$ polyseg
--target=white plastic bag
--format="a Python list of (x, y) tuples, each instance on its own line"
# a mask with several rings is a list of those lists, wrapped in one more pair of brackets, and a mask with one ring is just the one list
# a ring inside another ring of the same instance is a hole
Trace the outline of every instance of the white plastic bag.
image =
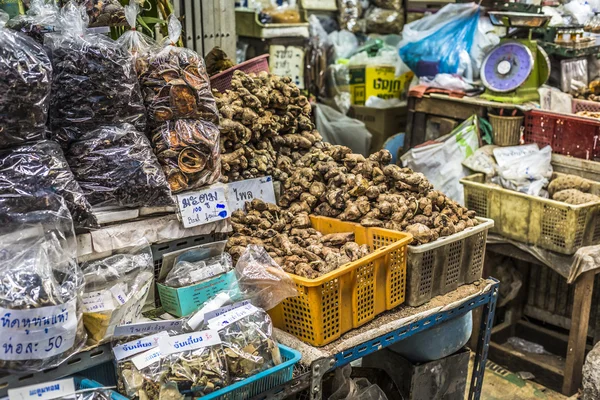
[(552, 150), (550, 146), (546, 146), (541, 150), (527, 154), (514, 160), (510, 163), (498, 166), (498, 177), (492, 181), (501, 185), (505, 188), (535, 196), (548, 197), (548, 194), (545, 189), (547, 186), (552, 175), (553, 170), (551, 164), (551, 158)]
[(364, 123), (352, 118), (348, 117), (332, 108), (322, 104), (317, 104), (315, 108), (316, 110), (316, 126), (324, 141), (337, 145), (343, 145), (351, 148), (353, 152), (368, 156), (371, 142), (372, 135), (367, 129)]
[(479, 77), (481, 65), (485, 57), (493, 47), (500, 43), (500, 37), (495, 33), (494, 28), (488, 17), (482, 17), (480, 16), (476, 32), (470, 54), (473, 70), (473, 79), (478, 79)]
[(434, 144), (414, 148), (401, 157), (403, 165), (424, 174), (433, 185), (435, 189), (439, 190), (460, 204), (464, 204), (464, 192), (459, 180), (469, 174), (469, 170), (462, 165), (462, 161), (474, 153), (479, 147), (479, 132), (476, 115), (466, 120), (448, 135), (438, 138)]
[(339, 31), (334, 31), (329, 34), (329, 38), (334, 47), (335, 51), (335, 59), (347, 59), (351, 57), (359, 46), (358, 40), (354, 34), (346, 30), (341, 30)]
[(353, 379), (350, 377), (352, 369), (351, 365), (347, 365), (342, 368), (337, 369), (332, 384), (333, 393), (329, 398), (329, 400), (387, 400), (387, 397), (381, 388), (375, 384), (371, 384), (366, 378), (359, 378)]

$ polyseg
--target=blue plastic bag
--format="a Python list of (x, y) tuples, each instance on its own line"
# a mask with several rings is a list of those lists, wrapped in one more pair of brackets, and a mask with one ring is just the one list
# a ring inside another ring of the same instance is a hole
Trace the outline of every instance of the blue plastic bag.
[(441, 73), (453, 74), (458, 72), (460, 61), (460, 54), (464, 52), (469, 53), (472, 47), (480, 13), (480, 7), (473, 7), (472, 12), (461, 14), (448, 22), (427, 37), (408, 44), (400, 48), (399, 53), (404, 63), (418, 76), (431, 76)]

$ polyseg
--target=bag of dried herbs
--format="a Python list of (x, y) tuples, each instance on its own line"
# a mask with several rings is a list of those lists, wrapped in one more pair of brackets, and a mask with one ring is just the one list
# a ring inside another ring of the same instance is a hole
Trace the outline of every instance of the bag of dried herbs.
[(45, 34), (44, 44), (52, 59), (53, 71), (52, 89), (53, 93), (49, 112), (52, 137), (65, 147), (73, 141), (81, 138), (89, 131), (103, 126), (124, 123), (133, 124), (138, 131), (145, 132), (145, 110), (131, 54), (105, 35), (86, 33), (87, 16), (82, 9), (68, 3), (61, 11), (61, 32)]
[(139, 11), (139, 6), (136, 1), (132, 1), (129, 5), (125, 6), (125, 16), (131, 29), (125, 32), (117, 39), (117, 43), (132, 54), (134, 61), (137, 74), (140, 75), (147, 71), (149, 58), (152, 52), (157, 51), (158, 44), (149, 36), (136, 29), (136, 22)]
[(69, 3), (69, 1), (73, 1), (78, 5), (84, 7), (90, 22), (89, 23), (89, 27), (110, 26), (121, 26), (126, 25), (124, 9), (118, 0), (60, 0), (61, 5), (63, 6)]
[(231, 256), (224, 251), (226, 241), (223, 241), (206, 244), (184, 252), (176, 257), (173, 264), (173, 268), (168, 272), (164, 282), (166, 286), (178, 288), (192, 285), (228, 272), (233, 269), (233, 264)]
[(249, 304), (237, 308), (208, 321), (208, 328), (218, 330), (222, 343), (232, 384), (233, 383), (245, 379), (281, 363), (282, 361), (277, 343), (272, 336), (272, 323), (268, 314), (263, 310)]
[(167, 372), (163, 375), (161, 384), (162, 390), (176, 390), (177, 392), (195, 397), (201, 397), (227, 386), (229, 382), (229, 375), (219, 333), (214, 330), (206, 330), (170, 337), (160, 337), (159, 346)]
[(71, 214), (76, 227), (82, 227), (93, 228), (98, 227), (98, 222), (92, 213), (91, 206), (87, 200), (82, 189), (75, 179), (68, 165), (62, 150), (58, 144), (49, 140), (44, 140), (37, 142), (23, 145), (0, 151), (0, 194), (12, 193), (33, 194), (39, 191), (53, 192), (63, 197)]
[(187, 118), (198, 119), (218, 123), (218, 115), (215, 100), (211, 92), (210, 81), (202, 58), (192, 50), (175, 46), (181, 35), (182, 26), (180, 22), (173, 14), (169, 17), (168, 26), (169, 34), (165, 41), (166, 46), (150, 58), (148, 68), (140, 77), (144, 98), (148, 111), (148, 117), (153, 126), (170, 120)]
[(0, 255), (0, 371), (27, 372), (38, 371), (59, 365), (83, 346), (86, 340), (86, 334), (82, 323), (81, 296), (83, 285), (83, 275), (76, 262), (76, 243), (71, 217), (62, 197), (47, 193), (41, 193), (34, 196), (18, 195), (0, 195), (0, 241), (2, 248)]
[(32, 39), (21, 33), (5, 28), (4, 24), (8, 19), (8, 15), (3, 12), (0, 21), (0, 94), (0, 148), (22, 143), (26, 141), (41, 140), (47, 136), (45, 126), (48, 115), (48, 108), (52, 79), (52, 68), (50, 60), (43, 47)]
[(89, 336), (88, 343), (93, 344), (103, 342), (111, 338), (117, 326), (134, 322), (138, 320), (153, 283), (153, 260), (151, 250), (148, 243), (144, 239), (136, 246), (121, 250), (111, 256), (101, 259), (84, 263), (81, 267), (85, 278), (85, 285), (83, 295), (83, 320)]
[(66, 153), (67, 160), (72, 169), (88, 200), (94, 206), (152, 207), (173, 206), (174, 202), (164, 173), (153, 152), (148, 138), (142, 133), (136, 131), (135, 127), (129, 124), (123, 124), (114, 126), (105, 126), (88, 132), (78, 140), (72, 143)]
[(59, 9), (54, 2), (45, 0), (32, 0), (31, 5), (26, 14), (19, 15), (7, 22), (6, 27), (20, 32), (30, 37), (43, 46), (44, 35), (50, 32), (54, 32), (59, 23)]
[(176, 193), (184, 190), (197, 188), (214, 183), (219, 179), (221, 170), (219, 136), (219, 130), (212, 122), (190, 119), (183, 119), (179, 120), (168, 121), (160, 125), (152, 131), (151, 138), (154, 151), (162, 167), (172, 191)]

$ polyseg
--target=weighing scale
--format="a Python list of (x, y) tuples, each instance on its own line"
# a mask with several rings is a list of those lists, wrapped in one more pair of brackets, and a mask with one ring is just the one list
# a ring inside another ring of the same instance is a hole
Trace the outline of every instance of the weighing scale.
[(545, 51), (538, 45), (536, 41), (531, 39), (531, 29), (545, 26), (551, 17), (540, 14), (498, 11), (488, 12), (493, 25), (510, 28), (529, 28), (528, 39), (504, 39), (486, 55), (481, 66), (480, 75), (486, 90), (481, 97), (489, 100), (506, 103), (522, 104), (528, 101), (539, 101), (538, 88), (550, 78), (550, 61)]

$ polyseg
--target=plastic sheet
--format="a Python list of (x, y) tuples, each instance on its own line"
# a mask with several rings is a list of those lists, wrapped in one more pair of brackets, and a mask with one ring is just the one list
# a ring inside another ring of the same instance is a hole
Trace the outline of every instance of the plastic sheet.
[(7, 22), (6, 27), (20, 32), (30, 37), (39, 43), (43, 45), (44, 37), (45, 33), (54, 32), (59, 23), (59, 8), (52, 2), (48, 2), (45, 0), (32, 0), (31, 5), (26, 14), (17, 16)]
[[(76, 4), (84, 7), (90, 22), (89, 27), (108, 26), (121, 26), (126, 24), (126, 20), (123, 6), (120, 4), (119, 0), (72, 0)], [(59, 0), (63, 6), (64, 5), (68, 4), (70, 0)]]
[(211, 91), (210, 82), (202, 57), (190, 49), (175, 47), (181, 34), (181, 22), (172, 14), (168, 23), (169, 35), (166, 39), (166, 46), (151, 58), (147, 70), (141, 74), (140, 79), (143, 90), (145, 103), (147, 107), (149, 120), (155, 126), (166, 121), (187, 118), (200, 119), (217, 123), (218, 115), (215, 101)]
[(266, 310), (270, 310), (287, 298), (297, 296), (298, 294), (295, 284), (288, 274), (271, 258), (264, 248), (256, 245), (249, 245), (239, 259), (236, 265), (236, 273), (241, 294), (243, 298), (250, 299), (254, 305)]
[(61, 11), (62, 32), (46, 34), (44, 44), (51, 57), (53, 68), (52, 98), (50, 106), (50, 124), (53, 138), (65, 147), (73, 141), (79, 139), (89, 131), (101, 126), (122, 123), (132, 123), (140, 133), (145, 130), (145, 111), (138, 81), (133, 65), (131, 54), (105, 35), (86, 33), (87, 19), (83, 10), (69, 3)]
[[(207, 249), (203, 248), (188, 251), (178, 256), (175, 260), (174, 266), (165, 279), (165, 285), (172, 287), (183, 287), (195, 284), (229, 271), (234, 268), (231, 256), (227, 253), (223, 252), (219, 255), (206, 257)], [(224, 248), (225, 242), (220, 245)]]
[(144, 240), (137, 246), (122, 250), (118, 253), (102, 259), (84, 263), (81, 267), (84, 274), (85, 284), (83, 299), (83, 316), (84, 324), (89, 334), (89, 341), (93, 344), (102, 342), (111, 338), (115, 328), (120, 325), (128, 324), (137, 321), (140, 317), (142, 308), (146, 300), (153, 282), (153, 261), (152, 254), (149, 244)]
[[(48, 105), (50, 98), (52, 67), (48, 56), (41, 45), (37, 43), (32, 39), (18, 32), (13, 31), (4, 27), (0, 27), (0, 61), (2, 68), (0, 75), (0, 128), (0, 148), (6, 147), (28, 141), (43, 139), (47, 135), (45, 126), (48, 115)], [(3, 26), (8, 16), (3, 13), (3, 18), (0, 22), (0, 26)]]
[(0, 195), (0, 241), (2, 248), (0, 255), (0, 312), (2, 319), (0, 330), (0, 370), (29, 372), (41, 370), (59, 365), (82, 347), (86, 339), (79, 299), (83, 283), (83, 276), (76, 262), (76, 242), (71, 217), (62, 198), (56, 195), (46, 194), (33, 197), (21, 195)]
[(219, 138), (219, 130), (212, 122), (190, 119), (183, 119), (165, 122), (153, 130), (151, 138), (154, 151), (165, 173), (168, 182), (173, 192), (196, 188), (216, 182), (220, 177), (221, 170)]
[(336, 370), (332, 385), (332, 395), (328, 398), (331, 400), (387, 400), (387, 397), (379, 386), (373, 385), (365, 378), (358, 378), (354, 379), (350, 378), (352, 368), (349, 364)]
[(404, 25), (404, 16), (403, 12), (392, 9), (387, 9), (375, 7), (371, 7), (365, 13), (366, 27), (367, 33), (390, 34), (400, 34)]
[(273, 337), (273, 327), (270, 317), (264, 310), (248, 305), (231, 311), (207, 322), (210, 328), (213, 321), (218, 321), (230, 320), (248, 310), (244, 317), (223, 327), (218, 329), (220, 337), (223, 343), (223, 348), (231, 381), (233, 383), (257, 374), (282, 362), (277, 343)]
[(53, 192), (63, 197), (72, 216), (75, 227), (86, 227), (91, 228), (98, 227), (98, 222), (92, 213), (90, 204), (85, 197), (82, 189), (75, 179), (69, 167), (61, 149), (57, 143), (48, 140), (44, 140), (32, 144), (28, 144), (0, 151), (0, 194), (15, 193), (33, 195), (40, 191)]
[(153, 153), (149, 141), (144, 134), (139, 132), (129, 123), (116, 126), (107, 126), (88, 132), (77, 142), (73, 142), (66, 153), (67, 160), (72, 167), (74, 175), (85, 193), (91, 205), (136, 207), (145, 206), (151, 207), (170, 206), (174, 205), (170, 190), (162, 169)]
[(146, 35), (140, 31), (136, 29), (136, 20), (140, 10), (137, 1), (132, 1), (129, 5), (125, 6), (125, 16), (131, 29), (125, 32), (117, 39), (117, 43), (132, 54), (134, 61), (137, 74), (139, 75), (147, 70), (149, 57), (153, 51), (157, 49), (158, 45), (151, 37)]

